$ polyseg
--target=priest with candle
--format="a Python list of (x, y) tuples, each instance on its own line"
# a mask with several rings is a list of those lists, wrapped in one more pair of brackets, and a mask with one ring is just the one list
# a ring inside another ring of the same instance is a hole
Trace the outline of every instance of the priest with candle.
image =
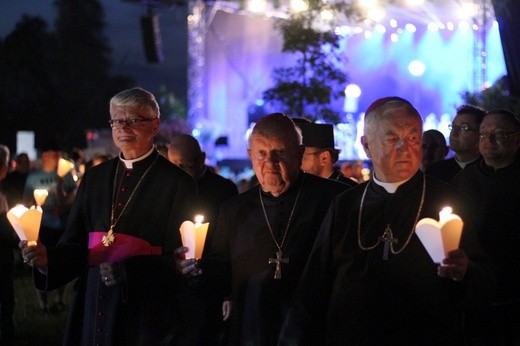
[(225, 202), (220, 211), (215, 235), (208, 253), (200, 264), (202, 272), (198, 271), (195, 260), (182, 261), (181, 266), (186, 274), (194, 273), (202, 286), (228, 289), (232, 304), (229, 345), (275, 345), (278, 341), (279, 332), (292, 300), (295, 289), (302, 273), (320, 224), (333, 198), (350, 186), (302, 172), (300, 166), (304, 149), (300, 132), (289, 117), (279, 113), (274, 113), (263, 118), (256, 124), (249, 139), (248, 154), (260, 184)]
[(153, 139), (160, 129), (159, 107), (153, 95), (140, 87), (120, 92), (110, 100), (110, 123), (114, 144), (121, 150), (120, 155), (88, 170), (83, 177), (76, 196), (65, 232), (55, 247), (46, 247), (39, 241), (36, 246), (30, 246), (25, 242), (20, 243), (24, 260), (32, 266), (36, 288), (47, 291), (77, 278), (74, 286), (73, 299), (63, 343), (67, 345), (135, 345), (164, 345), (174, 333), (179, 312), (175, 304), (175, 296), (180, 290), (180, 282), (172, 252), (182, 244), (178, 230), (182, 222), (193, 217), (191, 201), (195, 193), (194, 181), (183, 171), (158, 154), (153, 145)]
[[(296, 303), (283, 329), (283, 341), (287, 344), (365, 344), (369, 345), (390, 344), (464, 344), (460, 321), (461, 313), (466, 310), (482, 308), (491, 302), (492, 284), (486, 258), (480, 251), (474, 233), (474, 226), (462, 195), (451, 186), (425, 175), (420, 171), (422, 120), (417, 110), (407, 101), (398, 97), (387, 97), (374, 102), (365, 113), (364, 134), (361, 140), (367, 156), (372, 160), (374, 174), (370, 180), (351, 189), (335, 199), (323, 223), (296, 294)], [(461, 218), (464, 224), (458, 248), (447, 252), (438, 264), (431, 258), (424, 245), (415, 233), (416, 224), (423, 218), (439, 219), (439, 212), (446, 206), (450, 206), (455, 214)]]
[[(204, 255), (211, 246), (220, 207), (225, 201), (238, 194), (237, 187), (234, 182), (219, 175), (205, 164), (206, 155), (196, 138), (187, 134), (179, 134), (173, 137), (168, 147), (168, 160), (188, 173), (196, 182), (198, 199), (197, 212), (203, 214), (204, 222), (209, 222), (209, 228), (204, 244)], [(212, 287), (205, 291), (188, 290), (185, 297), (181, 300), (181, 306), (184, 307), (187, 325), (184, 329), (185, 343), (190, 344), (213, 344), (224, 337), (228, 322), (223, 321), (222, 308), (224, 298), (221, 292)], [(204, 262), (203, 256), (194, 256)]]

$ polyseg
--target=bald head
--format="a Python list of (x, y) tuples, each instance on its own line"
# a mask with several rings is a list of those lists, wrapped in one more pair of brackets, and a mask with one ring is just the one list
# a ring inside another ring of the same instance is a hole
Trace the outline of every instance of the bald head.
[(251, 137), (256, 135), (268, 138), (282, 138), (287, 141), (289, 145), (300, 146), (302, 143), (302, 136), (301, 131), (290, 118), (281, 113), (273, 113), (261, 119), (254, 127), (249, 140), (249, 146), (251, 143)]
[(202, 151), (198, 141), (190, 135), (186, 134), (179, 134), (172, 139), (168, 147), (168, 159), (173, 163), (188, 173), (195, 179), (199, 178), (204, 172), (205, 153)]
[(431, 164), (438, 161), (444, 160), (449, 151), (444, 135), (440, 131), (433, 129), (431, 129), (424, 132), (422, 138), (422, 145), (423, 153), (422, 164), (422, 168), (425, 169)]

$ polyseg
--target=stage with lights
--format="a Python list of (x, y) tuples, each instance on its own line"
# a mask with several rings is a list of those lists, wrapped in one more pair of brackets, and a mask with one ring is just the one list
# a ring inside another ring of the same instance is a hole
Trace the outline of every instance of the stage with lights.
[[(448, 128), (455, 109), (463, 102), (461, 94), (466, 91), (475, 92), (485, 84), (492, 84), (506, 74), (504, 59), (497, 25), (494, 20), (487, 21), (483, 26), (479, 26), (474, 19), (447, 22), (403, 19), (387, 17), (374, 24), (346, 25), (335, 29), (342, 38), (342, 53), (344, 57), (344, 69), (348, 75), (349, 92), (335, 106), (343, 111), (342, 123), (335, 125), (336, 147), (342, 150), (340, 160), (364, 159), (364, 154), (359, 144), (362, 125), (363, 112), (369, 104), (377, 98), (392, 95), (403, 97), (412, 102), (421, 113), (425, 122), (425, 129), (436, 128), (448, 136)], [(195, 132), (213, 161), (217, 162), (226, 159), (246, 159), (246, 139), (252, 123), (265, 114), (276, 111), (263, 104), (262, 92), (272, 86), (271, 74), (274, 68), (291, 65), (294, 59), (290, 54), (281, 54), (282, 44), (281, 36), (273, 27), (273, 18), (241, 12), (217, 11), (208, 28), (205, 38), (205, 63), (204, 92), (205, 102), (202, 116), (195, 125)], [(215, 139), (227, 138), (224, 145), (215, 145)]]

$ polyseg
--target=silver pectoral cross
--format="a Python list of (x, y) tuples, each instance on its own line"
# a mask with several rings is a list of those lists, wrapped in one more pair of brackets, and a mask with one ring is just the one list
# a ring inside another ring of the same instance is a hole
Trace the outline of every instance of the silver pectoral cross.
[(393, 233), (388, 223), (383, 235), (378, 238), (379, 243), (380, 242), (384, 242), (383, 256), (383, 260), (388, 260), (389, 252), (392, 243), (397, 243), (398, 239), (393, 237)]
[(269, 258), (269, 264), (271, 264), (275, 263), (276, 265), (274, 277), (274, 279), (281, 279), (281, 263), (287, 264), (288, 262), (289, 264), (289, 258), (282, 258), (282, 251), (278, 251), (277, 253), (276, 251), (276, 258)]

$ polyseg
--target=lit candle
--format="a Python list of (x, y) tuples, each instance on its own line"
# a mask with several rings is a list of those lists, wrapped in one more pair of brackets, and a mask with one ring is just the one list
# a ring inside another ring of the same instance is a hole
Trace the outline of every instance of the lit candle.
[(58, 176), (62, 178), (74, 168), (74, 163), (71, 161), (61, 158), (60, 157), (58, 164), (57, 172)]
[(41, 207), (44, 203), (48, 195), (48, 190), (44, 189), (36, 189), (33, 191), (33, 195), (36, 202), (36, 205)]
[(195, 258), (200, 259), (203, 251), (209, 225), (209, 223), (203, 223), (204, 219), (204, 215), (196, 215), (194, 219), (195, 223), (188, 221), (184, 221), (181, 225), (180, 229), (182, 241), (183, 245), (187, 247), (188, 251), (186, 254), (186, 258)]
[(16, 232), (20, 240), (27, 240), (29, 245), (36, 245), (38, 237), (42, 216), (42, 209), (38, 206), (32, 206), (30, 209), (20, 204), (19, 204), (7, 212), (7, 217), (12, 226)]
[(441, 226), (440, 228), (442, 235), (443, 244), (445, 255), (450, 251), (458, 248), (463, 226), (463, 222), (459, 215), (452, 213), (452, 208), (448, 206), (443, 208), (439, 213), (440, 220), (439, 222)]
[(457, 214), (453, 214), (452, 207), (444, 207), (439, 213), (439, 221), (429, 218), (421, 219), (416, 226), (416, 233), (435, 263), (440, 263), (447, 255), (447, 253), (458, 248), (463, 226), (463, 221)]

